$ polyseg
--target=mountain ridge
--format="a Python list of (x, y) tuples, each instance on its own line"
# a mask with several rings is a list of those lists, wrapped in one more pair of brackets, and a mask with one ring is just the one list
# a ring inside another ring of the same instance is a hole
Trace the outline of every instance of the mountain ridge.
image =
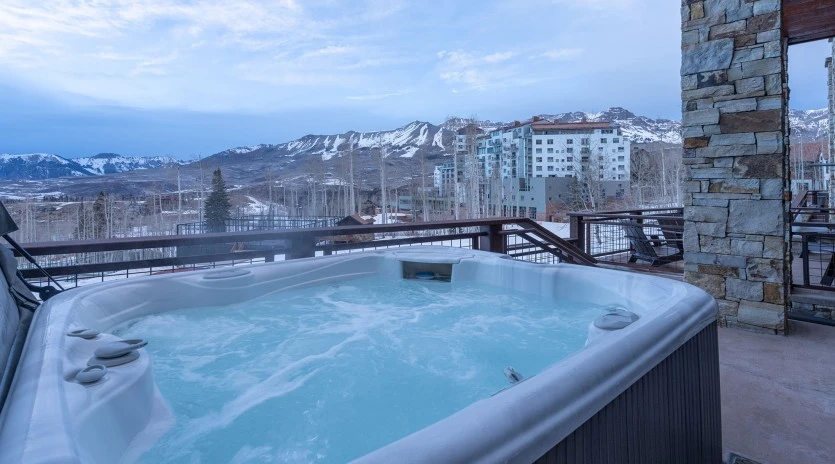
[[(174, 166), (189, 166), (193, 168), (204, 163), (233, 167), (239, 171), (241, 181), (250, 178), (245, 172), (266, 167), (284, 169), (291, 175), (319, 159), (324, 163), (333, 164), (352, 149), (358, 158), (369, 158), (383, 146), (387, 159), (397, 159), (405, 163), (413, 162), (416, 157), (430, 165), (451, 154), (454, 130), (468, 120), (454, 117), (438, 125), (416, 120), (395, 129), (368, 132), (348, 131), (341, 134), (309, 134), (291, 141), (275, 144), (260, 144), (230, 148), (203, 158), (200, 162), (180, 160), (165, 156), (151, 156), (135, 157), (106, 153), (72, 159), (55, 154), (38, 153), (34, 154), (0, 155), (0, 179), (13, 180), (36, 180), (63, 177), (74, 178), (125, 173), (141, 170), (149, 171)], [(561, 113), (544, 113), (536, 116), (557, 122), (612, 121), (620, 125), (624, 135), (634, 143), (664, 142), (678, 144), (682, 142), (680, 121), (660, 118), (654, 119), (638, 115), (622, 107), (614, 107), (595, 113), (578, 111)], [(827, 136), (827, 109), (791, 110), (789, 116), (793, 137), (801, 136), (808, 141), (821, 139)], [(510, 124), (505, 122), (477, 121), (479, 125), (488, 130)], [(372, 168), (370, 162), (365, 161), (366, 169)]]

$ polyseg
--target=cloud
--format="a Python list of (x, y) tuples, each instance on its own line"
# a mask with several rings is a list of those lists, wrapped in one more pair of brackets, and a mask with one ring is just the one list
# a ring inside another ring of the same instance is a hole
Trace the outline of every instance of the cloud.
[(356, 47), (349, 46), (342, 46), (328, 45), (328, 46), (307, 52), (302, 55), (301, 59), (307, 59), (321, 57), (330, 57), (334, 56), (351, 54), (357, 51)]
[(403, 90), (395, 92), (378, 94), (350, 96), (344, 97), (348, 100), (360, 101), (379, 100), (392, 97), (405, 95), (410, 94), (415, 92), (412, 90)]
[(439, 77), (442, 81), (457, 86), (452, 89), (453, 93), (459, 93), (462, 87), (472, 90), (482, 90), (512, 86), (525, 85), (532, 81), (524, 75), (524, 71), (517, 61), (513, 61), (517, 55), (513, 52), (495, 52), (487, 54), (478, 54), (459, 50), (451, 51), (443, 50), (437, 53)]
[(602, 11), (623, 10), (633, 8), (638, 0), (553, 0), (553, 3), (560, 5), (583, 9), (588, 9), (598, 11)]
[(497, 63), (511, 59), (514, 55), (514, 52), (497, 52), (483, 57), (483, 60), (488, 63)]
[(166, 65), (173, 62), (178, 59), (179, 54), (175, 49), (175, 51), (165, 56), (157, 57), (143, 60), (136, 65), (130, 73), (130, 77), (135, 77), (143, 74), (147, 74), (159, 76), (168, 74)]
[(554, 60), (559, 60), (575, 58), (580, 56), (584, 54), (585, 50), (578, 48), (563, 48), (559, 49), (548, 50), (540, 55), (543, 57), (548, 58)]

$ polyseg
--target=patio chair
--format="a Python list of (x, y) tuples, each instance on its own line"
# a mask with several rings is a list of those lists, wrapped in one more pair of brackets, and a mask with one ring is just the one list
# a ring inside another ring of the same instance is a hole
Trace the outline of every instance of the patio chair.
[(635, 263), (640, 260), (648, 262), (652, 266), (659, 266), (682, 260), (683, 258), (683, 252), (676, 248), (665, 245), (655, 246), (652, 240), (648, 238), (641, 226), (634, 222), (626, 221), (621, 223), (633, 249), (629, 259), (629, 263)]
[(684, 252), (683, 233), (684, 222), (683, 218), (664, 218), (660, 217), (655, 219), (658, 223), (665, 240), (665, 245), (675, 247), (682, 253)]

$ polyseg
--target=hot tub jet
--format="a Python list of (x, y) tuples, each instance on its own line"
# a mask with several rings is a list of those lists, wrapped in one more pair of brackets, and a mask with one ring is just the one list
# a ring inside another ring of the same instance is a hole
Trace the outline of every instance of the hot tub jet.
[(503, 371), (508, 380), (511, 384), (515, 384), (523, 380), (524, 376), (518, 372), (512, 367), (508, 365)]

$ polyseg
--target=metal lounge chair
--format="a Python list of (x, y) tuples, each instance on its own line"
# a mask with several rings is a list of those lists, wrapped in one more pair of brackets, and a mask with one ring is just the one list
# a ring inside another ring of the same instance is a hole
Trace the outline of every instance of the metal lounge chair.
[[(629, 259), (629, 263), (635, 263), (638, 261), (646, 261), (652, 266), (658, 266), (682, 260), (684, 255), (681, 250), (666, 245), (654, 246), (653, 241), (648, 238), (640, 224), (629, 221), (625, 221), (621, 223), (624, 228), (627, 237), (633, 249)], [(663, 252), (672, 250), (674, 252), (659, 255), (659, 251)]]

